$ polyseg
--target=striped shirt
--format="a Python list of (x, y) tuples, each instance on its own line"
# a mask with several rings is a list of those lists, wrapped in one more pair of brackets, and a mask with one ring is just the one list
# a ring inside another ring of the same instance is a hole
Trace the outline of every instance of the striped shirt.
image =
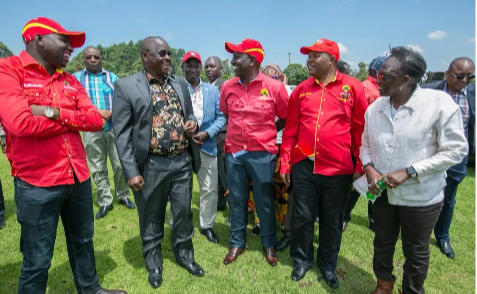
[[(100, 110), (112, 110), (112, 102), (114, 90), (114, 83), (118, 78), (115, 74), (106, 70), (102, 69), (99, 73), (95, 74), (91, 73), (84, 69), (84, 70), (74, 73), (74, 75), (82, 85), (85, 89), (90, 99), (95, 107)], [(112, 128), (112, 119), (110, 119), (105, 127), (105, 131)]]

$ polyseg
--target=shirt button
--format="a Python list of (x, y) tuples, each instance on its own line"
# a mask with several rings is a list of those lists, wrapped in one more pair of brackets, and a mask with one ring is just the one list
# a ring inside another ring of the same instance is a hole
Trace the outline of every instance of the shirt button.
[(36, 93), (36, 96), (39, 96), (39, 93)]
[(65, 119), (65, 122), (68, 122), (68, 119)]
[(323, 112), (320, 113), (323, 114)]
[(388, 158), (387, 158), (389, 162), (391, 159), (389, 156)]
[(66, 142), (67, 141), (66, 137), (64, 141)]
[(319, 141), (319, 138), (316, 140)]
[(320, 125), (318, 125), (318, 128), (320, 128)]

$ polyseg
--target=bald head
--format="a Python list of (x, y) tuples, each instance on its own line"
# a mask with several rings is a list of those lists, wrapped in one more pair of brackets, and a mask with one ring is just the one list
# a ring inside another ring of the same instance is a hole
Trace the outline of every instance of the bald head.
[[(474, 63), (470, 58), (466, 57), (460, 57), (455, 59), (454, 59), (449, 66), (448, 71), (453, 70), (456, 66), (461, 65), (467, 66), (471, 66), (474, 67)], [(467, 65), (466, 64), (467, 62)]]
[(159, 37), (148, 37), (143, 40), (141, 48), (141, 58), (143, 65), (144, 69), (155, 78), (162, 79), (165, 75), (169, 74), (170, 67), (171, 63), (171, 53), (170, 48), (168, 44), (163, 38)]
[(212, 56), (208, 58), (207, 59), (205, 63), (204, 70), (208, 78), (211, 83), (217, 80), (222, 74), (222, 66), (220, 58), (216, 56)]

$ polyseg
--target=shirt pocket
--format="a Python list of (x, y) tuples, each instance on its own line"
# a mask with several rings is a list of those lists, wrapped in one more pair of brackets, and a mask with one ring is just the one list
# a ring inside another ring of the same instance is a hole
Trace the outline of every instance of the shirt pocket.
[(47, 96), (43, 89), (24, 89), (24, 94), (29, 105), (42, 105), (51, 106), (52, 104), (52, 100), (51, 98)]
[(61, 109), (62, 108), (72, 110), (76, 110), (77, 103), (78, 99), (78, 94), (76, 91), (68, 89), (65, 89), (63, 93), (63, 97), (61, 97), (59, 105)]
[(274, 104), (272, 100), (261, 100), (254, 102), (254, 110), (256, 114), (258, 124), (259, 123), (263, 123), (269, 121), (269, 120), (274, 121), (274, 115), (273, 110)]
[(110, 87), (108, 83), (103, 83), (103, 91), (105, 96), (109, 95), (113, 93), (113, 88), (111, 86)]

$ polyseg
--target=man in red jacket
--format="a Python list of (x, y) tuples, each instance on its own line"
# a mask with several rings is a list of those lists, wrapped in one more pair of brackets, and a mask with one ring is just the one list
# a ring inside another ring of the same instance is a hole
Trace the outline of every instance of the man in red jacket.
[(364, 116), (367, 104), (362, 85), (358, 80), (337, 71), (336, 63), (339, 58), (339, 49), (336, 42), (324, 39), (320, 39), (311, 46), (301, 48), (301, 53), (308, 55), (307, 66), (311, 77), (297, 86), (290, 97), (286, 124), (281, 147), (281, 176), (285, 184), (290, 185), (290, 170), (293, 169), (293, 184), (294, 204), (292, 214), (292, 233), (290, 247), (290, 254), (295, 264), (290, 278), (296, 281), (302, 279), (313, 263), (313, 241), (315, 216), (319, 213), (319, 244), (317, 262), (325, 280), (333, 289), (339, 286), (335, 272), (341, 241), (343, 217), (352, 183), (354, 170), (356, 172), (355, 177), (362, 173), (362, 164), (358, 161), (354, 169), (350, 148), (354, 151), (355, 158), (359, 158), (359, 152), (364, 124)]
[(17, 208), (17, 219), (21, 226), (20, 249), (23, 255), (23, 261), (19, 280), (18, 293), (45, 294), (48, 277), (48, 270), (51, 264), (59, 217), (63, 223), (70, 264), (78, 293), (111, 294), (124, 294), (124, 291), (102, 289), (98, 282), (92, 238), (94, 227), (91, 183), (87, 164), (85, 151), (79, 131), (99, 131), (102, 127), (103, 119), (91, 102), (84, 89), (75, 77), (63, 71), (70, 58), (74, 48), (81, 47), (85, 41), (85, 32), (69, 32), (51, 19), (39, 17), (28, 22), (23, 29), (22, 34), (27, 49), (18, 55), (0, 60), (0, 120), (5, 128), (7, 148), (6, 153), (12, 167)]

